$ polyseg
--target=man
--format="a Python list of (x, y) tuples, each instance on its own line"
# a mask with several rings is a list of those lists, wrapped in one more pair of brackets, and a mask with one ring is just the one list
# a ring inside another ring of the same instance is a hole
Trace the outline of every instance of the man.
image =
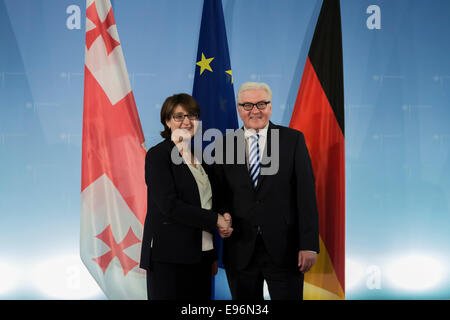
[[(271, 299), (302, 299), (304, 274), (314, 265), (319, 248), (318, 217), (313, 172), (303, 133), (292, 129), (276, 125), (270, 122), (272, 111), (271, 99), (272, 95), (270, 87), (264, 83), (247, 82), (240, 87), (237, 97), (238, 114), (245, 125), (234, 134), (226, 136), (222, 150), (217, 143), (216, 156), (222, 151), (224, 164), (216, 160), (215, 171), (216, 181), (220, 189), (220, 206), (222, 212), (230, 212), (232, 217), (233, 232), (230, 237), (224, 240), (223, 259), (233, 300), (254, 299), (263, 300), (263, 283), (266, 279)], [(239, 154), (243, 155), (245, 150), (245, 161), (239, 161)]]

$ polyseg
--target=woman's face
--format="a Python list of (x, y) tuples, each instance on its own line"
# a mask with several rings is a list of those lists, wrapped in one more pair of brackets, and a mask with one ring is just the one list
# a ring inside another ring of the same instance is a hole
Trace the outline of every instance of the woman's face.
[[(195, 115), (188, 114), (184, 107), (180, 105), (175, 107), (170, 118), (165, 124), (171, 129), (172, 134), (172, 138), (174, 141), (174, 135), (176, 136), (175, 139), (177, 142), (181, 135), (183, 139), (190, 139), (194, 135), (196, 130), (198, 126), (198, 121)], [(192, 116), (190, 120), (188, 116)]]

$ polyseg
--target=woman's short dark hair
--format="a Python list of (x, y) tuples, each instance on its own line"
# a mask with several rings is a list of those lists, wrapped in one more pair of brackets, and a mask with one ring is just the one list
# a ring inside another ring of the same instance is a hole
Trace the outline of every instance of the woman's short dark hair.
[(200, 108), (197, 102), (191, 95), (184, 93), (175, 94), (167, 98), (164, 102), (161, 109), (161, 122), (165, 128), (161, 132), (161, 136), (166, 139), (170, 139), (171, 135), (171, 129), (167, 126), (166, 121), (170, 120), (173, 114), (173, 110), (179, 105), (185, 109), (188, 114), (194, 114), (200, 117)]

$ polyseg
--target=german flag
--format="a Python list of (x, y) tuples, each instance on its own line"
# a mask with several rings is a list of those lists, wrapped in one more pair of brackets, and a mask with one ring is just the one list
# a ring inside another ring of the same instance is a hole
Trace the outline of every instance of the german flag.
[(339, 0), (324, 0), (321, 9), (308, 55), (290, 123), (290, 127), (303, 132), (311, 158), (316, 182), (316, 190), (319, 214), (320, 250), (316, 264), (305, 276), (304, 299), (345, 299), (345, 159), (343, 74), (341, 25)]

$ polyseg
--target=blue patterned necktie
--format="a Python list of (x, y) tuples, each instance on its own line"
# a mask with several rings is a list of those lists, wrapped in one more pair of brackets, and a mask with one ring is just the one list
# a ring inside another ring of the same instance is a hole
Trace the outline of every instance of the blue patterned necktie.
[(249, 162), (249, 168), (250, 174), (254, 187), (256, 188), (260, 171), (260, 157), (259, 142), (258, 144), (259, 138), (259, 134), (254, 134), (250, 136)]

